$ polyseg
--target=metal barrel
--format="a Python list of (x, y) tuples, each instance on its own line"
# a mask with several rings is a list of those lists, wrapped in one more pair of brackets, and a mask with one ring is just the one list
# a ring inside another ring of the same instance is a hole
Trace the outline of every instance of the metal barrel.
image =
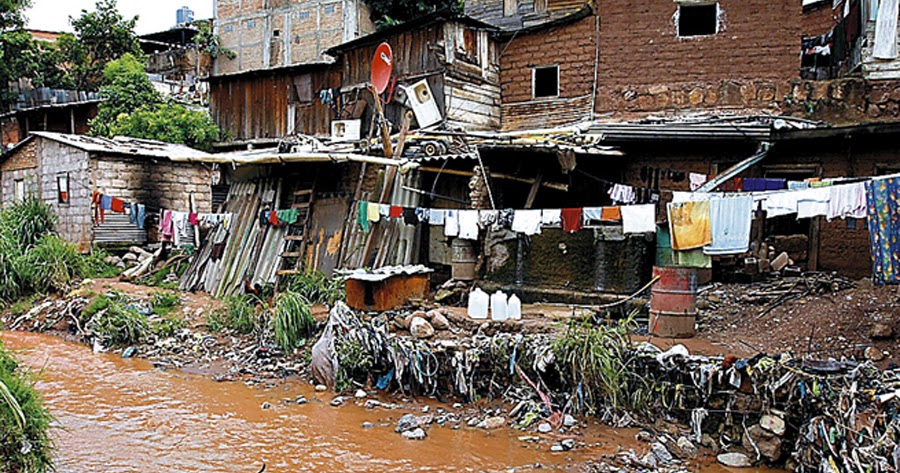
[(457, 238), (455, 238), (451, 245), (451, 274), (453, 279), (467, 281), (475, 279), (475, 272), (477, 257), (470, 241)]
[(653, 287), (651, 293), (649, 331), (654, 335), (667, 338), (689, 338), (694, 336), (697, 312), (696, 303), (698, 288), (698, 268), (674, 266), (654, 266), (653, 271), (654, 278), (659, 276), (659, 280)]

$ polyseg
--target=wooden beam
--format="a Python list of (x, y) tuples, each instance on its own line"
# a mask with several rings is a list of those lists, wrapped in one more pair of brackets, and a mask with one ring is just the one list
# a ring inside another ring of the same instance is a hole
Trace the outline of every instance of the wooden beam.
[(531, 209), (533, 205), (537, 193), (543, 181), (543, 170), (539, 169), (536, 177), (533, 182), (527, 198), (524, 209)]
[[(426, 172), (444, 174), (466, 177), (472, 177), (475, 172), (450, 169), (443, 169), (431, 167), (419, 167), (418, 170), (422, 172)], [(534, 179), (523, 178), (515, 176), (493, 172), (489, 174), (491, 178), (496, 179), (506, 180), (528, 184), (534, 184)], [(568, 185), (566, 184), (550, 182), (541, 182), (540, 186), (546, 188), (566, 192), (569, 190)]]

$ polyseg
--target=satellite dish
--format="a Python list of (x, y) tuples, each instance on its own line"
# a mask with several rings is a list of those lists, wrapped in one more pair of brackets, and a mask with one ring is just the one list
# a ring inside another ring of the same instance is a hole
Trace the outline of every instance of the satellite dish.
[(391, 48), (389, 44), (385, 42), (380, 44), (376, 50), (375, 55), (373, 59), (371, 71), (371, 82), (378, 94), (382, 93), (387, 89), (391, 76), (393, 68), (393, 56)]

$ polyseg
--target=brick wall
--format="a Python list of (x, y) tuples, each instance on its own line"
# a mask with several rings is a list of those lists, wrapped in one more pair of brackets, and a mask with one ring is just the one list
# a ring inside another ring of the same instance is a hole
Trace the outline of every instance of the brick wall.
[(800, 25), (802, 12), (800, 2), (793, 0), (719, 0), (719, 31), (716, 35), (682, 38), (677, 35), (676, 18), (678, 2), (643, 1), (639, 2), (606, 2), (600, 5), (601, 29), (600, 80), (598, 86), (597, 112), (646, 112), (706, 108), (771, 109), (778, 105), (776, 98), (787, 92), (787, 82), (799, 76)]
[(826, 34), (836, 26), (837, 22), (834, 18), (836, 12), (842, 11), (841, 7), (833, 10), (831, 1), (826, 1), (816, 4), (810, 7), (804, 8), (801, 26), (801, 34), (805, 36), (816, 36)]
[(37, 143), (33, 140), (18, 149), (0, 166), (0, 200), (4, 206), (14, 202), (15, 196), (15, 181), (20, 180), (25, 181), (26, 195), (37, 196)]

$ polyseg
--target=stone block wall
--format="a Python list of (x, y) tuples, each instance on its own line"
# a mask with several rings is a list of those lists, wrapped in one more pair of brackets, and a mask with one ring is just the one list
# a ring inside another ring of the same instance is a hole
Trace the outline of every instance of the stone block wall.
[[(93, 237), (91, 215), (91, 198), (92, 188), (88, 173), (88, 153), (76, 148), (37, 136), (32, 142), (37, 144), (38, 152), (39, 168), (36, 178), (39, 183), (39, 198), (54, 209), (58, 216), (57, 232), (66, 240), (76, 244), (81, 252), (86, 252), (90, 250)], [(58, 177), (68, 176), (69, 198), (68, 203), (59, 203), (58, 192)]]

